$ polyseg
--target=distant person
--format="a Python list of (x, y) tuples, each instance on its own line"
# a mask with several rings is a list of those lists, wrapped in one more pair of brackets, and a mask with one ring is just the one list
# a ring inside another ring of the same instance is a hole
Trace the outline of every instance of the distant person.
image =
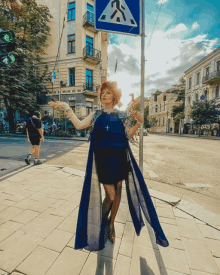
[(29, 165), (30, 165), (31, 155), (32, 153), (35, 156), (34, 165), (37, 165), (42, 164), (42, 161), (38, 159), (39, 155), (40, 147), (40, 141), (43, 142), (44, 142), (44, 138), (43, 133), (41, 119), (41, 115), (39, 111), (35, 111), (33, 116), (28, 120), (26, 126), (27, 140), (31, 142), (32, 146), (30, 153), (25, 160), (25, 162)]

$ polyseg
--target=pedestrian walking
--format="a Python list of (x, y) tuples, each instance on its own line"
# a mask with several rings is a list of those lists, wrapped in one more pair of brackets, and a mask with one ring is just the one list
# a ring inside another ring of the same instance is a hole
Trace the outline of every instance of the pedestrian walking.
[(40, 142), (44, 142), (44, 138), (43, 133), (41, 119), (41, 115), (39, 111), (35, 111), (33, 116), (27, 121), (26, 127), (27, 139), (32, 145), (30, 152), (25, 160), (25, 161), (29, 166), (30, 164), (31, 156), (33, 153), (35, 157), (34, 164), (35, 165), (43, 164), (42, 163), (42, 161), (38, 159), (39, 155), (40, 147)]
[[(101, 84), (98, 94), (100, 104), (104, 105), (104, 109), (91, 112), (84, 120), (80, 121), (68, 104), (60, 101), (54, 102), (49, 102), (50, 106), (63, 108), (74, 125), (78, 129), (84, 129), (90, 126), (90, 135), (88, 141), (90, 141), (90, 145), (84, 182), (79, 209), (75, 241), (75, 249), (80, 249), (84, 248), (90, 251), (99, 251), (105, 247), (105, 242), (109, 239), (113, 244), (115, 241), (115, 235), (114, 222), (119, 206), (121, 198), (122, 181), (125, 180), (129, 208), (134, 227), (138, 236), (144, 224), (140, 208), (142, 210), (147, 221), (153, 229), (156, 237), (156, 243), (166, 248), (169, 244), (162, 229), (152, 200), (142, 174), (137, 164), (133, 155), (128, 141), (132, 138), (134, 134), (141, 124), (143, 119), (140, 113), (131, 113), (130, 116), (137, 120), (136, 125), (128, 131), (127, 123), (128, 118), (126, 113), (115, 108), (116, 104), (119, 108), (122, 104), (120, 101), (122, 94), (115, 81), (106, 81)], [(101, 183), (105, 191), (105, 197), (102, 203), (101, 188)]]

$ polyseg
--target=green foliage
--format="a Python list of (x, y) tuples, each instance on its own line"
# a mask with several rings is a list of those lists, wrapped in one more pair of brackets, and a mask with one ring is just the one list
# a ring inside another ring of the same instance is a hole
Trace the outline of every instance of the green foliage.
[(217, 123), (218, 122), (218, 118), (220, 114), (220, 103), (216, 103), (218, 102), (215, 100), (209, 100), (211, 101), (203, 100), (205, 101), (194, 102), (191, 110), (191, 116), (193, 120), (193, 124), (201, 127), (202, 125), (207, 124)]
[(172, 107), (172, 111), (171, 115), (174, 119), (175, 122), (180, 122), (181, 119), (184, 119), (185, 115), (184, 116), (185, 100), (185, 80), (182, 76), (179, 80), (180, 84), (179, 85), (175, 85), (171, 92), (177, 94), (177, 97), (176, 102), (183, 102), (178, 106), (174, 106)]
[[(149, 106), (146, 106), (144, 110), (144, 128), (150, 128), (149, 117), (148, 119), (149, 115)], [(129, 123), (132, 128), (135, 125), (137, 121), (132, 117), (129, 118)], [(140, 103), (138, 104), (134, 107), (132, 112), (135, 111), (141, 112), (140, 111)]]
[(41, 63), (41, 56), (44, 52), (45, 47), (47, 47), (46, 41), (50, 33), (49, 21), (52, 17), (47, 6), (37, 5), (36, 0), (23, 0), (19, 1), (12, 0), (0, 1), (0, 21), (5, 30), (13, 30), (16, 36), (15, 40), (17, 47), (14, 53), (16, 58), (14, 62), (6, 67), (0, 68), (0, 78), (2, 81), (0, 84), (0, 101), (3, 101), (7, 111), (11, 130), (14, 129), (13, 115), (17, 109), (22, 113), (32, 111), (39, 108), (36, 102), (37, 96), (50, 92), (45, 88), (45, 82), (50, 80), (50, 77), (47, 66), (40, 71), (39, 66)]

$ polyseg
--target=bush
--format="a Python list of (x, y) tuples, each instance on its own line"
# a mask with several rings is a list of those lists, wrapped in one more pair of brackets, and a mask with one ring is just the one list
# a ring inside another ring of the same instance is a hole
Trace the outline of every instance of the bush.
[(61, 130), (57, 133), (57, 137), (71, 137), (71, 134)]

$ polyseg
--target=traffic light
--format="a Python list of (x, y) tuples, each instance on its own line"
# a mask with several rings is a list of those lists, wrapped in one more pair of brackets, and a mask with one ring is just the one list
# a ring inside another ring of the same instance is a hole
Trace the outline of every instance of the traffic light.
[(11, 52), (15, 50), (16, 46), (16, 43), (14, 42), (15, 36), (14, 32), (10, 30), (6, 31), (0, 29), (0, 65), (9, 65), (15, 61), (15, 56)]

